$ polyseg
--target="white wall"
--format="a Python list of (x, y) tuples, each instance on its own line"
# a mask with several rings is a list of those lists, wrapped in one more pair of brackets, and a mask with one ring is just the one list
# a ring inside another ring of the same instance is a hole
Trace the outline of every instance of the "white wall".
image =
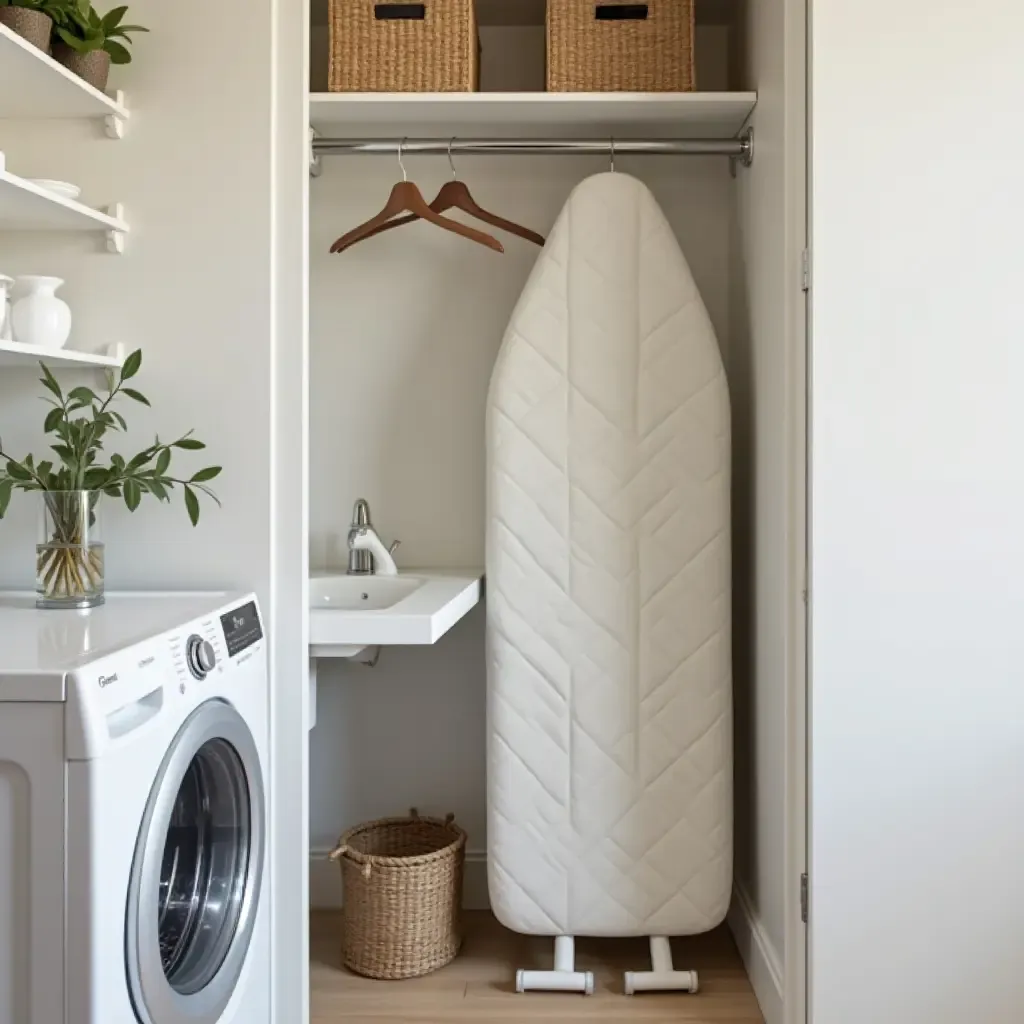
[(813, 451), (811, 943), (814, 1024), (1010, 1023), (1024, 1019), (1024, 903), (1022, 781), (1024, 777), (1024, 636), (1019, 621), (1024, 602), (1024, 425), (1021, 293), (1024, 227), (1020, 180), (1024, 147), (1015, 131), (1024, 100), (1019, 44), (1024, 32), (1024, 8), (1010, 0), (987, 0), (968, 11), (951, 2), (813, 4)]
[[(210, 5), (191, 0), (206, 26), (198, 39), (188, 30), (188, 16), (154, 0), (135, 0), (132, 16), (153, 30), (136, 43), (136, 61), (121, 74), (134, 115), (124, 141), (108, 141), (94, 123), (58, 122), (0, 126), (9, 169), (19, 174), (70, 179), (84, 186), (83, 200), (94, 205), (122, 201), (132, 230), (124, 257), (105, 254), (102, 241), (69, 235), (0, 235), (0, 267), (5, 274), (42, 273), (63, 276), (75, 320), (71, 346), (94, 350), (113, 340), (145, 352), (138, 386), (153, 402), (153, 411), (126, 401), (121, 408), (132, 429), (131, 437), (113, 449), (129, 455), (151, 442), (154, 431), (165, 438), (193, 427), (210, 448), (204, 453), (182, 453), (171, 466), (185, 470), (212, 463), (225, 467), (217, 486), (225, 510), (207, 504), (197, 531), (190, 526), (180, 496), (171, 509), (149, 500), (133, 515), (112, 502), (106, 512), (108, 587), (213, 587), (248, 584), (268, 598), (270, 537), (271, 247), (270, 17), (246, 17), (245, 47), (252, 59), (225, 62), (218, 36), (236, 36), (242, 1)], [(45, 409), (33, 371), (4, 372), (0, 381), (0, 433), (7, 449), (38, 449)], [(16, 494), (9, 518), (0, 523), (0, 582), (4, 587), (33, 585), (34, 508), (28, 498)]]
[[(72, 345), (93, 350), (113, 340), (145, 351), (138, 386), (153, 400), (153, 411), (127, 404), (131, 435), (114, 449), (130, 454), (161, 436), (194, 427), (209, 451), (180, 461), (183, 469), (213, 463), (225, 466), (217, 487), (225, 508), (205, 507), (199, 529), (193, 530), (182, 507), (146, 503), (133, 515), (112, 503), (106, 518), (109, 589), (203, 587), (257, 589), (270, 632), (275, 670), (273, 775), (289, 778), (289, 797), (273, 804), (271, 866), (280, 898), (272, 907), (275, 943), (290, 954), (275, 957), (274, 986), (279, 1021), (296, 1022), (305, 996), (303, 842), (305, 820), (301, 746), (305, 532), (302, 448), (303, 385), (302, 344), (304, 234), (290, 234), (303, 226), (305, 34), (301, 5), (189, 0), (170, 6), (157, 0), (133, 0), (132, 18), (153, 30), (137, 40), (135, 63), (118, 75), (134, 114), (125, 140), (108, 141), (98, 126), (80, 123), (0, 124), (0, 145), (15, 173), (71, 179), (84, 186), (84, 200), (97, 205), (121, 200), (132, 228), (124, 257), (109, 256), (96, 240), (66, 236), (0, 235), (0, 268), (5, 273), (48, 273), (64, 277), (76, 320)], [(20, 452), (40, 447), (42, 405), (35, 373), (3, 371), (0, 375), (0, 430), (5, 446)], [(0, 524), (0, 588), (32, 587), (34, 528), (32, 501), (16, 495), (9, 518)], [(293, 863), (285, 874), (278, 863), (291, 843)]]

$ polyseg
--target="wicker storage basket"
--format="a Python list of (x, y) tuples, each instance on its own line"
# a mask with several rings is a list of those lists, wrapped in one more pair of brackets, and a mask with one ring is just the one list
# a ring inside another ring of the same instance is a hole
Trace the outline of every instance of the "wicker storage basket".
[(585, 0), (547, 0), (547, 90), (558, 92), (595, 91), (687, 92), (695, 90), (694, 45), (694, 0), (648, 0), (644, 3)]
[(479, 51), (474, 0), (424, 0), (414, 3), (367, 0), (329, 0), (330, 51), (328, 89), (333, 92), (472, 92), (479, 87)]
[(343, 924), (342, 963), (358, 974), (379, 979), (400, 979), (424, 975), (452, 961), (461, 944), (460, 911), (466, 833), (454, 823), (453, 814), (443, 820), (419, 816), (414, 808), (408, 818), (387, 818), (363, 824), (343, 834), (330, 858), (340, 861), (343, 887)]

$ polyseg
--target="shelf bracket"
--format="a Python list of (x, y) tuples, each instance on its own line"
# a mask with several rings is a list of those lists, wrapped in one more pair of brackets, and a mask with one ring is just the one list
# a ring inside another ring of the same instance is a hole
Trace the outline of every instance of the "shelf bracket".
[(104, 354), (109, 357), (117, 360), (118, 364), (123, 364), (126, 357), (126, 351), (124, 343), (114, 343), (106, 346)]
[(314, 178), (319, 177), (322, 173), (322, 164), (320, 156), (315, 152), (315, 142), (318, 137), (318, 132), (313, 127), (309, 127), (309, 170), (310, 176)]
[[(124, 138), (126, 132), (127, 120), (128, 119), (118, 114), (109, 114), (104, 117), (104, 127), (105, 133), (108, 138), (118, 140)], [(113, 97), (116, 103), (123, 108), (126, 106), (126, 100), (125, 93), (121, 90), (117, 90)]]
[(752, 166), (754, 158), (754, 127), (748, 127), (738, 138), (742, 145), (742, 152), (736, 156), (730, 156), (730, 174), (734, 179), (737, 175), (739, 165), (748, 168)]
[[(123, 230), (107, 229), (105, 233), (107, 253), (118, 254), (124, 254), (126, 234)], [(108, 207), (105, 212), (112, 217), (124, 221), (124, 212), (122, 204), (115, 204)]]

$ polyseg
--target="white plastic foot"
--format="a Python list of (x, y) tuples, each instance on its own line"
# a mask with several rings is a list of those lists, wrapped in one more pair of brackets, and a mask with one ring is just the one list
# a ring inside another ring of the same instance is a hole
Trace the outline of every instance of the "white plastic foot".
[(650, 943), (652, 970), (639, 972), (629, 971), (624, 974), (624, 986), (625, 994), (630, 995), (645, 991), (681, 991), (696, 993), (699, 989), (697, 972), (674, 970), (670, 945), (668, 937), (651, 936)]
[(574, 937), (570, 936), (558, 936), (555, 940), (555, 958), (554, 969), (549, 971), (525, 970), (517, 970), (516, 989), (520, 993), (533, 990), (546, 991), (563, 991), (578, 992), (590, 996), (594, 991), (594, 977), (592, 972), (575, 971)]

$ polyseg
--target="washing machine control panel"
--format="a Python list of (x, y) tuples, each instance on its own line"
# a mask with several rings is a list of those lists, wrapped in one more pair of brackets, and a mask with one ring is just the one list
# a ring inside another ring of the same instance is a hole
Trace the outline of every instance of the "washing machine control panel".
[(186, 662), (190, 672), (197, 680), (203, 680), (213, 671), (217, 664), (216, 652), (212, 644), (197, 634), (192, 634), (186, 642)]
[(229, 658), (233, 658), (261, 640), (263, 635), (259, 614), (255, 601), (235, 607), (221, 617), (221, 624)]

